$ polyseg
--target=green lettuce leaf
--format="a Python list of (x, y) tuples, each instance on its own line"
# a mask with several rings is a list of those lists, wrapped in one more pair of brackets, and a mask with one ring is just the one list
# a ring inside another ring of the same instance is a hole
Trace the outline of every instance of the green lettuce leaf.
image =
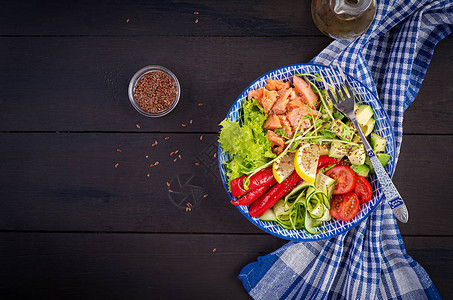
[(234, 122), (229, 119), (223, 120), (220, 124), (222, 127), (219, 140), (220, 144), (224, 151), (230, 155), (230, 160), (226, 162), (228, 173), (227, 173), (229, 181), (245, 174), (263, 165), (276, 155), (271, 150), (271, 144), (267, 138), (266, 132), (262, 127), (268, 116), (263, 112), (263, 108), (255, 99), (244, 101), (242, 108), (242, 119), (238, 122)]

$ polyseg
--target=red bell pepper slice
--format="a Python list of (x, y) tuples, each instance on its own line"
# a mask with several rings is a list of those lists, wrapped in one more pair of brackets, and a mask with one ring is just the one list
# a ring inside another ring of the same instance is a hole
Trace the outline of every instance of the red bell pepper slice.
[(339, 161), (335, 158), (330, 157), (326, 155), (323, 155), (319, 157), (318, 164), (317, 168), (318, 170), (324, 167), (335, 164)]
[(273, 175), (272, 169), (273, 168), (269, 167), (258, 172), (250, 177), (250, 183), (247, 190), (244, 187), (244, 183), (245, 175), (235, 179), (230, 182), (232, 196), (236, 198), (241, 196), (256, 189), (265, 185), (272, 185), (277, 182)]
[(265, 185), (248, 193), (239, 199), (235, 201), (231, 201), (231, 204), (236, 205), (249, 205), (259, 198), (260, 197), (267, 191), (271, 188), (272, 185)]
[(287, 179), (280, 183), (275, 185), (259, 199), (251, 204), (249, 208), (250, 208), (250, 216), (255, 217), (260, 217), (269, 209), (280, 199), (287, 195), (301, 180), (300, 176), (294, 171)]

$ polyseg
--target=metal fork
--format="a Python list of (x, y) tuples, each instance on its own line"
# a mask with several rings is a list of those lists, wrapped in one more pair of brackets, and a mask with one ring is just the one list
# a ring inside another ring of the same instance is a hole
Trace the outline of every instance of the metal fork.
[[(346, 77), (340, 67), (337, 65), (338, 70), (341, 76), (343, 83), (339, 80), (333, 67), (330, 66), (333, 76), (330, 76), (328, 71), (327, 76), (328, 81), (320, 74), (324, 86), (333, 104), (339, 111), (348, 116), (353, 123), (362, 140), (366, 151), (370, 159), (387, 201), (397, 219), (406, 224), (408, 220), (408, 210), (403, 200), (389, 176), (378, 159), (363, 133), (356, 119), (354, 108), (355, 99), (354, 92)], [(334, 89), (336, 98), (329, 86), (330, 84)]]

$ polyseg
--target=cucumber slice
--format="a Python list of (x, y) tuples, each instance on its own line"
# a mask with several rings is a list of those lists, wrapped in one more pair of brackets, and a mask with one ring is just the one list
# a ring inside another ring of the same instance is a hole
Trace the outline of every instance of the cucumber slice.
[(321, 199), (315, 195), (309, 198), (311, 199), (307, 198), (306, 203), (306, 209), (310, 215), (311, 218), (316, 219), (320, 219), (324, 214), (324, 205), (322, 199)]
[[(318, 173), (315, 182), (315, 186), (317, 190), (323, 193), (330, 199), (332, 195), (333, 191), (335, 187), (336, 180), (333, 179), (329, 177), (322, 173)], [(328, 208), (330, 209), (330, 204), (329, 202)]]
[(275, 214), (273, 208), (271, 208), (265, 212), (260, 218), (259, 216), (259, 220), (264, 221), (277, 221), (276, 215)]
[(333, 218), (332, 217), (330, 213), (329, 209), (326, 208), (328, 207), (325, 207), (324, 214), (320, 219), (317, 220), (322, 221), (329, 221)]
[(322, 221), (316, 220), (311, 218), (307, 211), (305, 214), (305, 221), (304, 219), (305, 229), (311, 234), (316, 234), (318, 231), (315, 227), (322, 225)]

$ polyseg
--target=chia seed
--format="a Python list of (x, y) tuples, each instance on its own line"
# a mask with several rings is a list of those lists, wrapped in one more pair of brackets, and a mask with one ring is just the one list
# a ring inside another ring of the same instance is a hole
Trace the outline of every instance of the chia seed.
[(142, 76), (135, 85), (134, 90), (134, 97), (137, 104), (144, 110), (151, 113), (157, 113), (169, 109), (176, 100), (178, 92), (176, 82), (168, 75), (160, 71), (151, 71)]

